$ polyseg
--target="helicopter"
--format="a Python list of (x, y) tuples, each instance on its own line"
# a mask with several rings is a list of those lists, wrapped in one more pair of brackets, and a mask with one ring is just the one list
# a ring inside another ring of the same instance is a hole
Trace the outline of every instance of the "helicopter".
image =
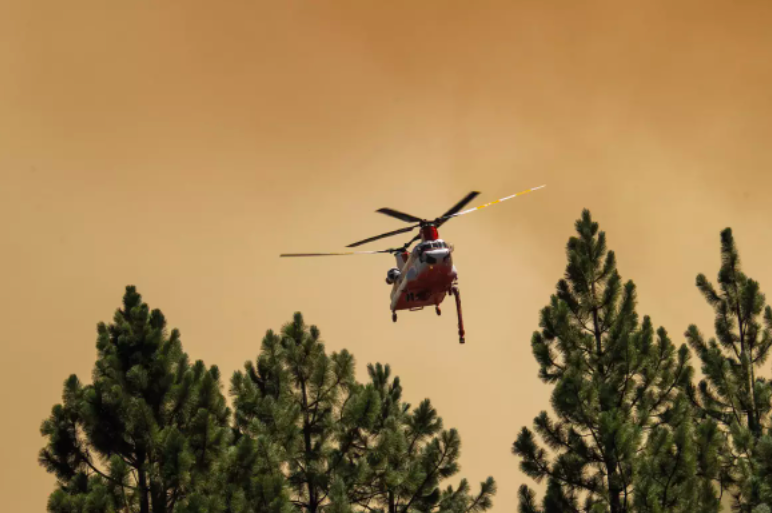
[[(542, 185), (466, 210), (461, 210), (481, 193), (473, 190), (441, 216), (431, 220), (424, 219), (389, 208), (382, 208), (375, 211), (410, 224), (409, 226), (388, 232), (356, 242), (346, 247), (351, 248), (418, 229), (418, 233), (401, 247), (371, 251), (355, 251), (332, 253), (283, 253), (279, 257), (300, 257), (341, 256), (371, 254), (393, 254), (396, 261), (396, 266), (388, 270), (386, 276), (386, 284), (392, 286), (390, 297), (390, 307), (393, 322), (397, 322), (397, 312), (402, 310), (415, 311), (421, 310), (428, 306), (434, 306), (437, 316), (441, 315), (441, 304), (447, 296), (454, 295), (457, 312), (459, 343), (465, 344), (465, 335), (458, 282), (458, 273), (452, 258), (454, 246), (440, 238), (438, 230), (447, 221), (540, 189), (547, 185)], [(421, 241), (410, 251), (410, 245), (419, 240)]]

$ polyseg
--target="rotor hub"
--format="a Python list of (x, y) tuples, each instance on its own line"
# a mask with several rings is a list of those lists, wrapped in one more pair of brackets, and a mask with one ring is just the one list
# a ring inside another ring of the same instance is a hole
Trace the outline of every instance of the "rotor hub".
[(428, 224), (421, 227), (421, 237), (423, 241), (433, 241), (438, 239), (438, 231), (436, 227), (432, 224)]

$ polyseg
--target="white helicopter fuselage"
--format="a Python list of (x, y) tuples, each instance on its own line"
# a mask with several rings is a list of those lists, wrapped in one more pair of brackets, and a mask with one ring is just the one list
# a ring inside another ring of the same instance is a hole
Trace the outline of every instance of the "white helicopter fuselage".
[(390, 270), (387, 276), (387, 283), (393, 284), (391, 295), (391, 310), (418, 310), (430, 305), (438, 306), (450, 292), (457, 278), (457, 272), (452, 257), (453, 247), (440, 239), (420, 243), (412, 250), (405, 261), (404, 253), (395, 255), (398, 267)]

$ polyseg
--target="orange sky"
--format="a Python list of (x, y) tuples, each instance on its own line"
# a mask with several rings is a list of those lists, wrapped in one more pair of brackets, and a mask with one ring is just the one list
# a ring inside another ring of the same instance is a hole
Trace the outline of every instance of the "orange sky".
[[(180, 330), (189, 355), (219, 365), (226, 377), (256, 355), (264, 331), (281, 326), (298, 309), (319, 326), (330, 351), (348, 347), (356, 356), (361, 377), (368, 362), (388, 362), (402, 379), (408, 401), (431, 398), (448, 427), (458, 427), (462, 438), (462, 475), (476, 483), (492, 474), (500, 484), (493, 511), (515, 512), (517, 486), (526, 481), (509, 449), (518, 431), (547, 406), (550, 388), (539, 381), (529, 342), (539, 316), (564, 268), (564, 245), (583, 206), (591, 209), (618, 255), (620, 272), (639, 286), (639, 314), (649, 314), (679, 342), (689, 322), (711, 331), (711, 312), (693, 285), (697, 272), (718, 273), (720, 229), (733, 226), (747, 272), (772, 294), (770, 218), (772, 107), (772, 4), (765, 1), (725, 2), (363, 1), (79, 1), (6, 0), (0, 4), (0, 248), (3, 260), (0, 343), (3, 349), (0, 491), (4, 511), (42, 512), (54, 480), (37, 465), (40, 423), (60, 398), (62, 381), (72, 372), (88, 381), (95, 354), (95, 324), (110, 319), (127, 284), (132, 284)], [(431, 310), (401, 315), (397, 325), (391, 323), (385, 272), (393, 263), (388, 256), (280, 261), (280, 252), (335, 251), (355, 241), (402, 225), (373, 211), (384, 205), (426, 217), (439, 215), (472, 189), (481, 191), (480, 203), (545, 183), (546, 189), (446, 224), (441, 235), (455, 245), (467, 330), (467, 346), (459, 346), (450, 302), (440, 319)]]

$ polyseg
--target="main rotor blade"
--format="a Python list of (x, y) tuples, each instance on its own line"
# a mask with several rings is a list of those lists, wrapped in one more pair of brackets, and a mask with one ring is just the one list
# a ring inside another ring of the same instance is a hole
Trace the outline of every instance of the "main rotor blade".
[(420, 218), (388, 208), (380, 208), (376, 212), (385, 214), (403, 221), (411, 223), (420, 223), (423, 221)]
[(365, 254), (374, 254), (391, 253), (391, 250), (381, 250), (379, 251), (350, 252), (330, 253), (301, 253), (281, 254), (280, 257), (304, 257), (327, 256), (343, 256)]
[(480, 194), (478, 191), (472, 191), (470, 193), (444, 214), (440, 217), (440, 221), (438, 224), (442, 224), (451, 216), (452, 216), (458, 212), (471, 201)]
[(408, 249), (410, 245), (417, 240), (419, 240), (421, 237), (421, 232), (414, 237), (407, 243), (406, 243), (404, 247)]
[(441, 218), (441, 222), (444, 222), (451, 218), (456, 217), (477, 211), (492, 205), (500, 203), (505, 201), (528, 193), (542, 188), (547, 186), (543, 185), (541, 186), (535, 187), (491, 202), (463, 211), (449, 215), (444, 216)]
[(377, 236), (371, 237), (367, 239), (348, 245), (347, 247), (356, 247), (364, 244), (373, 241), (411, 231), (421, 225), (415, 225), (385, 233)]

